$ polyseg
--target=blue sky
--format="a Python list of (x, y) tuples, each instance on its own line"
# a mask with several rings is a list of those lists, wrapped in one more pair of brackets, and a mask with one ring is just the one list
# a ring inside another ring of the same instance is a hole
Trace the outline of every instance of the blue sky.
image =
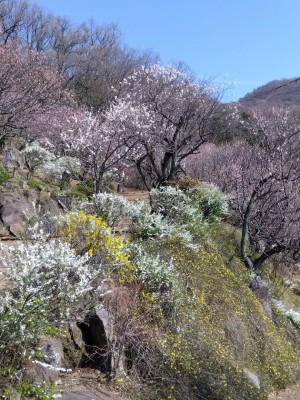
[(36, 0), (37, 4), (57, 15), (68, 16), (73, 22), (82, 22), (92, 17), (99, 24), (116, 22), (123, 35), (124, 42), (129, 46), (141, 50), (152, 49), (159, 54), (164, 64), (181, 61), (185, 62), (201, 79), (213, 77), (218, 81), (232, 81), (236, 83), (227, 96), (227, 100), (235, 100), (257, 87), (273, 79), (292, 78), (300, 75), (300, 0), (127, 0)]

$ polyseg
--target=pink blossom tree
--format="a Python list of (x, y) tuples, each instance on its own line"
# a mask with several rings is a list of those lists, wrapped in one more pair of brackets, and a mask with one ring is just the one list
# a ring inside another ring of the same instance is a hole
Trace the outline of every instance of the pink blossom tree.
[(241, 257), (249, 269), (257, 271), (269, 257), (281, 257), (281, 259), (292, 260), (298, 259), (300, 254), (300, 197), (299, 193), (300, 173), (299, 155), (300, 149), (300, 124), (299, 117), (290, 110), (286, 109), (275, 108), (265, 113), (253, 112), (253, 130), (257, 138), (255, 146), (240, 142), (225, 146), (211, 148), (205, 153), (203, 152), (201, 160), (202, 164), (208, 163), (212, 168), (208, 172), (203, 166), (198, 165), (199, 171), (203, 172), (203, 178), (216, 183), (222, 188), (232, 194), (231, 208), (233, 221), (242, 228), (242, 234), (240, 246)]
[(61, 75), (56, 72), (54, 68), (49, 66), (44, 58), (39, 54), (26, 48), (23, 48), (14, 43), (0, 46), (0, 139), (4, 139), (9, 134), (13, 134), (20, 133), (27, 136), (32, 136), (44, 128), (41, 125), (42, 115), (71, 100), (71, 94), (64, 89), (64, 81)]

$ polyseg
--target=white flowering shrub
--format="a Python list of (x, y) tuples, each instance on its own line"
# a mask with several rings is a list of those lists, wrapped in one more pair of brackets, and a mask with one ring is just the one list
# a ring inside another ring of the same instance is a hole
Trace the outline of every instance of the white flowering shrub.
[(150, 199), (152, 210), (156, 213), (158, 213), (177, 223), (185, 223), (192, 220), (197, 217), (195, 209), (188, 204), (188, 197), (182, 190), (169, 186), (168, 186), (150, 190)]
[(95, 212), (109, 225), (114, 228), (123, 221), (131, 216), (132, 212), (131, 209), (131, 203), (126, 199), (124, 197), (108, 193), (98, 193), (93, 196), (92, 203), (95, 208)]
[(60, 179), (65, 171), (71, 175), (69, 176), (76, 177), (80, 174), (81, 168), (81, 163), (77, 158), (66, 156), (62, 156), (64, 157), (57, 158), (55, 161), (53, 170), (51, 170), (51, 172), (56, 178)]
[(172, 307), (175, 307), (181, 297), (183, 291), (180, 276), (176, 270), (172, 259), (164, 260), (158, 255), (152, 255), (146, 252), (141, 245), (137, 244), (131, 245), (131, 251), (134, 261), (136, 278), (140, 280), (145, 291), (151, 294), (152, 297), (159, 300), (167, 298)]
[(80, 174), (81, 170), (81, 165), (80, 161), (76, 158), (67, 156), (63, 156), (54, 160), (50, 160), (45, 162), (38, 168), (37, 173), (45, 176), (49, 179), (54, 179), (58, 180), (62, 179), (63, 173), (66, 172), (68, 173), (70, 177), (76, 177)]
[(61, 322), (69, 318), (76, 309), (79, 301), (90, 288), (90, 284), (94, 274), (88, 264), (88, 255), (77, 256), (68, 244), (54, 240), (48, 241), (41, 240), (31, 245), (20, 244), (16, 249), (1, 245), (2, 261), (9, 272), (7, 276), (7, 288), (0, 293), (0, 377), (7, 372), (5, 368), (17, 368), (23, 360), (29, 357), (40, 336), (49, 333), (55, 333)]
[(149, 204), (145, 202), (140, 201), (135, 203), (132, 203), (130, 211), (131, 222), (131, 232), (135, 238), (140, 239), (145, 239), (160, 236), (164, 236), (170, 233), (171, 226), (167, 220), (165, 220), (161, 214), (157, 214), (153, 212)]
[(229, 196), (223, 193), (214, 185), (210, 184), (194, 186), (193, 187), (185, 191), (169, 186), (151, 190), (150, 195), (152, 210), (161, 214), (175, 223), (187, 225), (202, 222), (214, 222), (219, 220), (228, 213), (228, 206)]
[(173, 225), (172, 224), (169, 235), (171, 236), (179, 242), (180, 242), (186, 247), (196, 252), (199, 248), (199, 244), (195, 243), (195, 241), (192, 233), (187, 229), (183, 226)]
[(168, 220), (164, 220), (162, 215), (154, 213), (149, 204), (143, 201), (137, 201), (131, 202), (121, 196), (108, 193), (99, 193), (95, 195), (94, 194), (92, 202), (82, 202), (80, 207), (84, 209), (92, 207), (92, 210), (99, 216), (109, 225), (114, 228), (122, 228), (122, 223), (125, 227), (136, 239), (145, 239), (150, 237), (167, 235), (170, 231), (171, 227)]
[(149, 288), (152, 292), (158, 292), (162, 287), (166, 288), (170, 288), (171, 285), (172, 275), (174, 272), (174, 268), (173, 263), (171, 259), (167, 262), (163, 261), (158, 255), (154, 256), (150, 256), (139, 248), (136, 252), (135, 257), (136, 273), (138, 277), (142, 280), (142, 283), (147, 284)]
[(93, 201), (82, 203), (80, 207), (84, 209), (88, 209), (100, 216), (105, 222), (113, 228), (124, 228), (132, 234), (135, 239), (145, 239), (153, 237), (160, 237), (168, 235), (172, 235), (183, 241), (188, 247), (195, 248), (191, 231), (193, 232), (193, 227), (198, 225), (206, 221), (216, 221), (227, 211), (228, 197), (221, 192), (214, 186), (210, 185), (206, 187), (194, 188), (185, 192), (179, 189), (172, 187), (164, 187), (160, 189), (152, 189), (150, 193), (151, 205), (147, 202), (141, 201), (130, 202), (122, 196), (106, 193), (99, 193), (93, 196)]
[(26, 163), (28, 167), (31, 172), (34, 172), (37, 168), (46, 163), (53, 162), (55, 158), (55, 156), (50, 152), (41, 146), (40, 145), (40, 144), (36, 142), (33, 142), (29, 144), (20, 152), (24, 155)]

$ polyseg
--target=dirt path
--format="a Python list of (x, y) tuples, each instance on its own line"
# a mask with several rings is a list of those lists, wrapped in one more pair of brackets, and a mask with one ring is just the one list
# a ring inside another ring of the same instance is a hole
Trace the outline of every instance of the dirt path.
[(62, 377), (57, 383), (56, 390), (56, 394), (60, 396), (61, 399), (68, 400), (127, 400), (118, 388), (114, 386), (109, 386), (104, 383), (105, 377), (99, 371), (92, 369), (81, 369), (79, 368), (72, 372), (64, 375)]
[(276, 393), (273, 393), (269, 398), (269, 400), (300, 400), (300, 384), (296, 384), (296, 385), (291, 386), (284, 390), (281, 390)]
[(147, 191), (132, 189), (126, 187), (124, 188), (123, 189), (121, 193), (118, 193), (130, 201), (137, 200), (141, 200), (148, 201), (149, 199), (149, 192)]

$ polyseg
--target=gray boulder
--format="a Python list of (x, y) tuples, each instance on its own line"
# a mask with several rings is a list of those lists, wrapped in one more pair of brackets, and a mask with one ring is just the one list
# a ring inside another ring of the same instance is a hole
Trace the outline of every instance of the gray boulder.
[(0, 219), (5, 229), (9, 231), (12, 235), (17, 237), (21, 236), (24, 232), (24, 223), (29, 220), (36, 215), (35, 203), (34, 199), (30, 201), (20, 194), (16, 192), (10, 191), (2, 191), (0, 194)]
[(5, 227), (1, 221), (0, 223), (0, 239), (4, 239), (9, 238), (11, 234), (10, 233), (8, 229), (6, 228)]
[(62, 342), (57, 338), (45, 338), (41, 343), (39, 349), (41, 356), (37, 357), (33, 360), (29, 362), (26, 366), (24, 370), (24, 375), (23, 380), (28, 383), (37, 384), (41, 384), (47, 382), (55, 383), (59, 378), (62, 373), (70, 372), (70, 370), (64, 367), (64, 355)]
[(292, 283), (291, 288), (295, 294), (300, 295), (300, 284), (298, 283), (294, 284), (293, 285)]
[(24, 158), (20, 151), (14, 147), (12, 147), (6, 149), (4, 154), (3, 163), (6, 168), (9, 172), (14, 173), (19, 172), (20, 168), (24, 166)]
[(250, 287), (254, 293), (255, 293), (266, 313), (269, 318), (272, 318), (273, 316), (272, 308), (271, 308), (269, 296), (269, 287), (267, 282), (262, 279), (258, 276), (255, 276), (251, 282)]

